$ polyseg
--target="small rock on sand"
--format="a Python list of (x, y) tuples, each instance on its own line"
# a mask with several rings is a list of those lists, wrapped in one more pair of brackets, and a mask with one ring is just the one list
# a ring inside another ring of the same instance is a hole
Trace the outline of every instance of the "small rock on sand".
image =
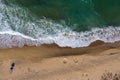
[(66, 64), (67, 62), (67, 58), (63, 58), (63, 63)]

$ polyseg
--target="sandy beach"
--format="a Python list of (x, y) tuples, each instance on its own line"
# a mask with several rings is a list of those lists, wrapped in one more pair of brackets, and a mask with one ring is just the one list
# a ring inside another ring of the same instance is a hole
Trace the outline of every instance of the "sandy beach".
[[(93, 43), (90, 46), (81, 48), (68, 48), (70, 47), (62, 48), (59, 47), (55, 44), (46, 45), (48, 44), (41, 45), (40, 47), (30, 46), (32, 47), (26, 46), (22, 48), (1, 49), (0, 50), (0, 80), (101, 80), (101, 75), (102, 77), (103, 73), (110, 72), (114, 74), (115, 73), (119, 73), (120, 71), (120, 67), (119, 69), (120, 63), (120, 42), (112, 43), (105, 43), (101, 41), (97, 41)], [(15, 62), (15, 68), (13, 72), (11, 73), (9, 69), (12, 62)]]

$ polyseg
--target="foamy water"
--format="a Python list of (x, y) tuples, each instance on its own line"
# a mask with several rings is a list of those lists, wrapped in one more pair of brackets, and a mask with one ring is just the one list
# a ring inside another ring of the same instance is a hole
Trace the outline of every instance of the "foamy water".
[(84, 47), (90, 45), (90, 43), (91, 43), (97, 40), (101, 40), (105, 42), (112, 42), (112, 43), (116, 41), (119, 41), (120, 39), (120, 28), (116, 27), (117, 28), (110, 27), (109, 28), (99, 29), (92, 29), (91, 31), (78, 33), (74, 32), (68, 33), (59, 33), (59, 34), (55, 36), (51, 36), (43, 38), (42, 37), (37, 39), (35, 39), (31, 37), (26, 36), (17, 32), (11, 32), (13, 31), (5, 32), (0, 32), (0, 48), (6, 48), (19, 47), (23, 47), (24, 45), (33, 46), (40, 46), (40, 45), (45, 43), (46, 44), (50, 44), (55, 43), (59, 45), (61, 47), (70, 47), (74, 48), (79, 47)]

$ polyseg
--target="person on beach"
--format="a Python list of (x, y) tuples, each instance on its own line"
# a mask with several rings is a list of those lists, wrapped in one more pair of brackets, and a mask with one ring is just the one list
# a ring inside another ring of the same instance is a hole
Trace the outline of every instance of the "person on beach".
[(10, 70), (10, 72), (13, 72), (15, 64), (14, 61), (11, 65)]

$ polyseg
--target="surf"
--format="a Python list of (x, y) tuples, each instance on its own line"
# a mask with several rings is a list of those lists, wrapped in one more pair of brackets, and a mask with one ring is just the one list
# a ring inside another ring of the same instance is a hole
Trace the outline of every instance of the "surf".
[[(31, 14), (31, 12), (28, 8), (21, 6), (20, 6), (15, 3), (16, 4), (11, 3), (11, 5), (9, 4), (10, 5), (5, 4), (3, 0), (0, 0), (0, 42), (0, 48), (5, 48), (20, 47), (20, 48), (26, 45), (29, 46), (40, 46), (43, 44), (50, 44), (54, 43), (60, 46), (61, 47), (69, 47), (73, 48), (80, 47), (84, 47), (88, 46), (93, 42), (97, 40), (99, 40), (103, 41), (107, 43), (108, 42), (112, 43), (120, 40), (119, 35), (120, 37), (120, 27), (118, 26), (109, 26), (105, 25), (101, 27), (93, 25), (92, 27), (85, 25), (85, 27), (79, 25), (75, 23), (76, 24), (68, 24), (64, 19), (57, 21), (59, 20), (53, 20), (55, 19), (45, 17), (45, 16), (41, 18), (39, 17), (37, 17)], [(90, 22), (89, 17), (85, 18), (88, 19), (89, 24)], [(88, 29), (84, 28), (87, 27)], [(87, 22), (85, 23), (86, 25), (87, 23)], [(93, 17), (92, 15), (91, 18)], [(96, 19), (98, 19), (97, 17)], [(93, 21), (94, 23), (94, 20)], [(82, 29), (83, 28), (85, 29)]]

